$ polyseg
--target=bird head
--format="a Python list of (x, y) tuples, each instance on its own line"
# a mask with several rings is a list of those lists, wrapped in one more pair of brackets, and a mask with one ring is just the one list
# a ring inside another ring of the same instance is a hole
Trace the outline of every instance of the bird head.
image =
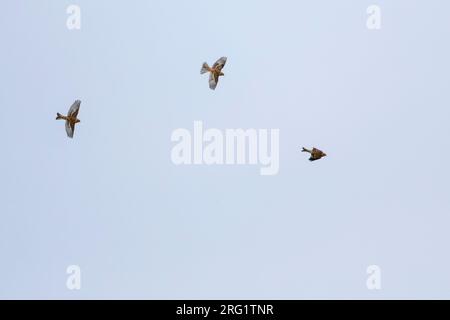
[(82, 122), (78, 119), (76, 119), (75, 123), (77, 123)]

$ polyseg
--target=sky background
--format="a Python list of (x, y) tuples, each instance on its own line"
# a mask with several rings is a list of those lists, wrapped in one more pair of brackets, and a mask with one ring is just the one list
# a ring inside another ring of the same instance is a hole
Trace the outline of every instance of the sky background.
[[(311, 299), (450, 298), (450, 188), (450, 128), (449, 63), (450, 1), (418, 0), (215, 1), (145, 0), (127, 1), (92, 1), (8, 0), (1, 3), (0, 22), (0, 298), (123, 299)], [(171, 132), (178, 128), (193, 129), (193, 121), (202, 120), (205, 128), (280, 129), (280, 174), (261, 177), (258, 166), (175, 166), (171, 160)], [(221, 56), (229, 57), (216, 91), (209, 90), (207, 76), (198, 74), (203, 61), (212, 63)], [(74, 139), (67, 138), (63, 121), (55, 121), (56, 112), (65, 113), (76, 98), (82, 101)], [(366, 8), (377, 3), (382, 9), (382, 30), (368, 31)], [(70, 265), (81, 266), (81, 291), (66, 289), (66, 268)], [(375, 264), (381, 267), (381, 290), (366, 289), (366, 267)], [(72, 3), (81, 7), (81, 30), (68, 31), (66, 8)], [(320, 147), (329, 157), (310, 163), (300, 147)]]

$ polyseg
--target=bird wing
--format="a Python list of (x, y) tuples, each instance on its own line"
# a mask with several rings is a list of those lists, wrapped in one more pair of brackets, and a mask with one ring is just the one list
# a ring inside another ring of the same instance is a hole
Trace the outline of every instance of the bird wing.
[(215, 90), (216, 87), (219, 79), (218, 73), (217, 75), (215, 72), (211, 72), (209, 78), (209, 85), (210, 89)]
[(220, 59), (215, 62), (212, 68), (215, 69), (220, 70), (218, 71), (223, 70), (221, 69), (225, 66), (227, 59), (227, 57), (221, 57)]
[(71, 121), (66, 121), (65, 124), (66, 132), (68, 137), (73, 138), (75, 128), (75, 124), (70, 122)]
[(80, 100), (76, 100), (72, 105), (69, 110), (68, 113), (68, 117), (74, 117), (76, 118), (78, 114), (81, 102)]

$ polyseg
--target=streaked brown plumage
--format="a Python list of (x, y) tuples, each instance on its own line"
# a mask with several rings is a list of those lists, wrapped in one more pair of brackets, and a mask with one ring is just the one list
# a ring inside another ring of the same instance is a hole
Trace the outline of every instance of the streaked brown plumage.
[(311, 155), (309, 159), (311, 161), (313, 161), (321, 159), (323, 157), (327, 156), (324, 152), (316, 148), (314, 148), (311, 150), (309, 150), (303, 147), (302, 150), (302, 152), (307, 152), (311, 154)]
[(81, 102), (80, 100), (76, 100), (72, 105), (69, 110), (67, 116), (62, 115), (58, 112), (57, 115), (56, 120), (66, 120), (65, 124), (66, 132), (68, 137), (73, 138), (75, 128), (75, 124), (81, 122), (77, 117), (79, 110)]
[(210, 89), (215, 90), (216, 87), (220, 76), (224, 76), (224, 74), (222, 70), (225, 65), (227, 58), (225, 57), (221, 57), (220, 59), (216, 61), (212, 67), (208, 67), (210, 66), (205, 62), (202, 66), (200, 73), (203, 74), (207, 72), (211, 73), (210, 74), (209, 79), (209, 85)]

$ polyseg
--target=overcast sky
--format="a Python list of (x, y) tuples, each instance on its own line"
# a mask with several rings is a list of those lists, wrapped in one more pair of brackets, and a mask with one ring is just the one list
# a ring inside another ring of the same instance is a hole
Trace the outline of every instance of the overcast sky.
[[(450, 298), (450, 231), (450, 170), (449, 23), (450, 1), (426, 0), (209, 1), (154, 0), (126, 1), (93, 1), (3, 0), (0, 12), (0, 155), (0, 298), (101, 298), (178, 299), (247, 298), (251, 299), (356, 298)], [(280, 165), (278, 175), (261, 176), (259, 165), (175, 165), (171, 159), (171, 133), (178, 128), (192, 129), (198, 119), (206, 129), (280, 129)], [(209, 90), (207, 75), (199, 75), (202, 62), (212, 63), (221, 56), (229, 57), (216, 91)], [(63, 121), (55, 121), (56, 112), (65, 113), (76, 98), (82, 101), (73, 141), (66, 136)], [(381, 7), (381, 30), (368, 30), (366, 8), (373, 3)], [(68, 30), (66, 9), (71, 3), (81, 7), (81, 30)], [(68, 290), (66, 269), (70, 264), (81, 267), (81, 290)], [(366, 268), (377, 264), (381, 271), (381, 290), (368, 290)], [(311, 163), (302, 147), (318, 147), (329, 156)]]

